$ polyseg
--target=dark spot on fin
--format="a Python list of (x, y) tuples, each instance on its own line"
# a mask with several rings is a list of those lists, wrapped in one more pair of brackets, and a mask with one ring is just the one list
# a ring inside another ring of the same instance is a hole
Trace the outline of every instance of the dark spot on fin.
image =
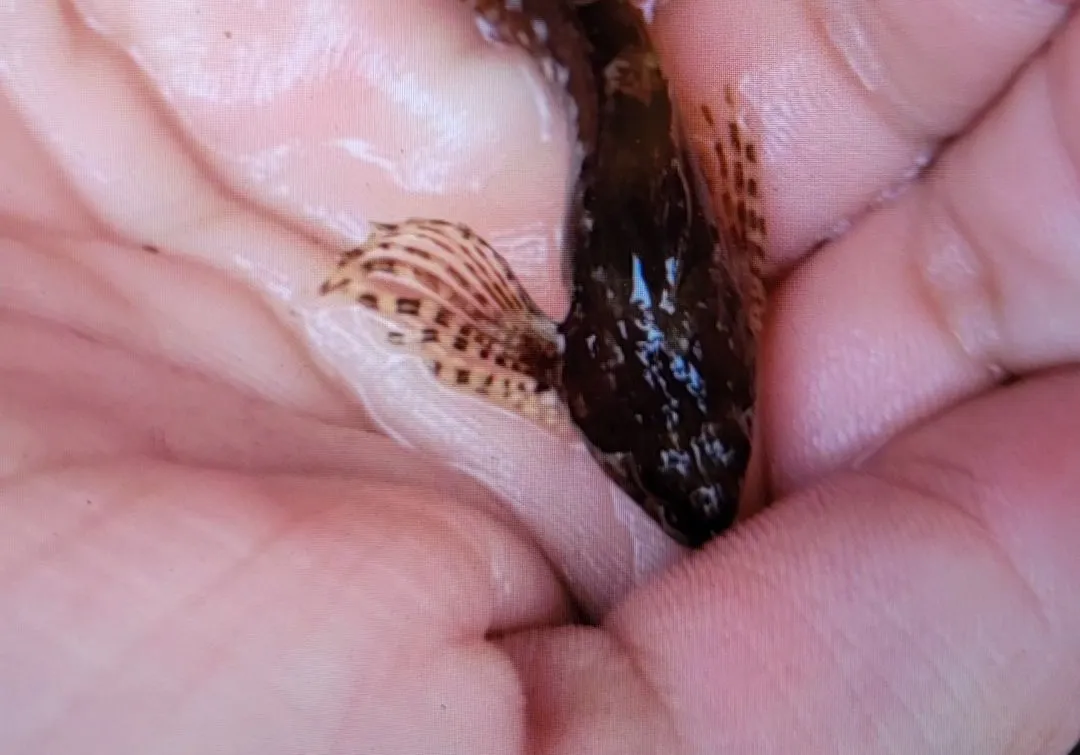
[(372, 309), (378, 309), (378, 299), (375, 294), (364, 292), (357, 296), (357, 302), (366, 307)]
[(396, 302), (396, 310), (398, 314), (405, 315), (415, 315), (419, 314), (420, 308), (420, 300), (415, 298), (399, 298)]

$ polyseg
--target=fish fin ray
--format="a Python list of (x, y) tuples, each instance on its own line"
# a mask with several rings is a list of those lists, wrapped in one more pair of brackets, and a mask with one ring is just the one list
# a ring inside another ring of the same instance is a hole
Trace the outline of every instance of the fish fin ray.
[(765, 209), (762, 158), (761, 150), (744, 122), (742, 105), (735, 90), (729, 85), (724, 88), (723, 113), (717, 114), (706, 105), (700, 109), (711, 141), (705, 172), (717, 211), (718, 229), (732, 258), (726, 261), (746, 300), (746, 316), (751, 333), (756, 337), (760, 331), (767, 299), (764, 281), (764, 260), (767, 247), (768, 231)]
[(376, 313), (391, 326), (386, 340), (421, 356), (434, 376), (445, 385), (484, 396), (487, 400), (544, 423), (557, 413), (555, 390), (560, 356), (556, 326), (533, 302), (501, 256), (484, 239), (463, 224), (414, 217), (401, 223), (373, 223), (371, 233), (362, 245), (345, 253), (319, 291), (324, 295), (339, 294)]

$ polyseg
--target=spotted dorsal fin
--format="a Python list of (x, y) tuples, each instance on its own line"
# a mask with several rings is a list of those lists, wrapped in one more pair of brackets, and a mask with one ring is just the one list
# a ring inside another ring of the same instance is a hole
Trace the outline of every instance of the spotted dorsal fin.
[(390, 326), (388, 342), (422, 355), (434, 375), (443, 383), (471, 392), (541, 423), (554, 421), (560, 352), (556, 326), (534, 303), (504, 260), (485, 240), (465, 225), (439, 220), (413, 218), (400, 223), (374, 223), (366, 242), (343, 255), (336, 268), (319, 289), (322, 295), (337, 292), (378, 313)]
[(721, 260), (739, 283), (746, 302), (746, 317), (751, 332), (756, 337), (760, 330), (767, 298), (763, 274), (767, 232), (762, 191), (762, 169), (760, 149), (742, 122), (740, 105), (735, 91), (729, 86), (725, 88), (723, 113), (716, 113), (707, 105), (701, 106), (701, 113), (710, 142), (709, 154), (705, 156), (704, 172), (710, 193), (717, 201), (719, 230), (728, 249), (728, 259)]

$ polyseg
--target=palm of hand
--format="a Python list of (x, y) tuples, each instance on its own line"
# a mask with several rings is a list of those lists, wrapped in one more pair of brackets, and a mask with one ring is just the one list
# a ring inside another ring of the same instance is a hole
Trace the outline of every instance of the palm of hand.
[[(1080, 349), (1078, 133), (1080, 29), (1074, 18), (1026, 65), (1065, 10), (1041, 5), (976, 29), (902, 11), (921, 54), (899, 54), (889, 31), (857, 50), (836, 18), (827, 41), (789, 17), (661, 15), (657, 34), (675, 79), (707, 93), (710, 65), (734, 66), (750, 75), (777, 130), (769, 178), (775, 262), (792, 265), (775, 298), (762, 385), (770, 482), (785, 500), (735, 536), (641, 588), (635, 584), (679, 555), (647, 528), (625, 527), (612, 512), (610, 487), (581, 449), (427, 385), (418, 367), (373, 350), (378, 339), (312, 295), (346, 217), (448, 215), (521, 240), (507, 255), (544, 306), (559, 309), (558, 261), (531, 255), (559, 218), (568, 143), (538, 140), (534, 99), (512, 57), (477, 42), (471, 23), (447, 7), (444, 22), (403, 40), (400, 31), (434, 12), (423, 2), (336, 9), (330, 20), (296, 5), (289, 20), (259, 21), (252, 9), (224, 3), (213, 12), (128, 10), (88, 1), (66, 15), (50, 4), (20, 3), (1, 11), (0, 197), (4, 217), (2, 427), (4, 455), (0, 676), (19, 692), (0, 729), (4, 752), (205, 750), (226, 740), (239, 751), (514, 752), (529, 742), (541, 751), (744, 751), (763, 745), (776, 751), (1062, 752), (1076, 737), (1080, 618), (1075, 598), (1080, 383), (1069, 369), (996, 390), (1002, 371), (1021, 376), (1075, 362)], [(860, 218), (840, 240), (798, 261), (807, 245), (897, 179), (921, 147), (972, 122), (930, 173), (887, 207)], [(572, 612), (565, 584), (580, 603), (606, 619), (600, 628), (556, 629)], [(390, 58), (414, 88), (407, 103), (387, 81)], [(328, 375), (336, 370), (365, 395), (364, 409)], [(506, 504), (446, 461), (472, 470), (511, 501)], [(406, 436), (417, 450), (403, 451), (375, 428)], [(784, 66), (801, 38), (806, 64)]]

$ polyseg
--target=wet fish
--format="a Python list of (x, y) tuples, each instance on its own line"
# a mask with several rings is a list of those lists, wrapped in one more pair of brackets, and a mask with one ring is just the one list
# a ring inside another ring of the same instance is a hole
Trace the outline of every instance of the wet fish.
[[(375, 224), (365, 244), (345, 254), (320, 291), (340, 292), (383, 315), (393, 326), (390, 341), (422, 353), (436, 377), (543, 423), (565, 408), (606, 472), (676, 540), (697, 547), (731, 526), (740, 516), (740, 495), (750, 456), (755, 398), (756, 340), (765, 299), (759, 268), (767, 226), (761, 209), (759, 153), (734, 116), (737, 104), (730, 89), (726, 100), (731, 116), (721, 123), (706, 106), (695, 112), (699, 128), (714, 135), (709, 154), (697, 160), (639, 10), (625, 0), (468, 0), (488, 37), (528, 50), (552, 84), (567, 93), (577, 128), (581, 166), (568, 203), (567, 230), (572, 305), (565, 321), (556, 324), (535, 305), (503, 259), (484, 239), (462, 223), (422, 218)], [(713, 219), (711, 193), (721, 198), (720, 223)]]

